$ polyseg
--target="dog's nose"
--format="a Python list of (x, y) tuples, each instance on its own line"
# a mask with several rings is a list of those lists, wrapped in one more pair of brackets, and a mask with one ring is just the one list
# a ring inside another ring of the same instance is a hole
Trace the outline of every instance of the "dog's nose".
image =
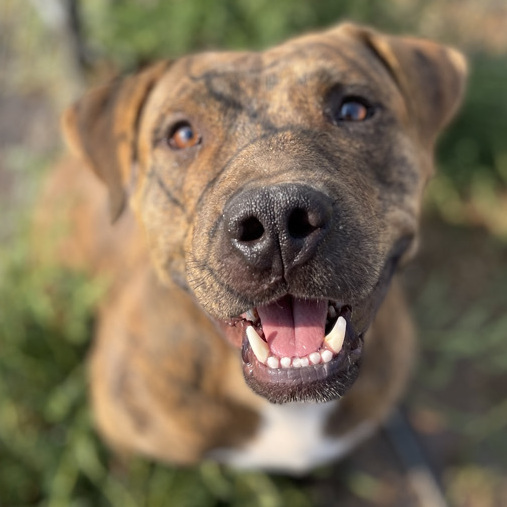
[(314, 256), (320, 243), (328, 231), (332, 214), (332, 201), (327, 195), (306, 185), (300, 184), (282, 184), (268, 187), (247, 190), (233, 196), (224, 209), (224, 220), (228, 241), (248, 265), (258, 270), (274, 269), (277, 265), (286, 273), (296, 266), (303, 264)]

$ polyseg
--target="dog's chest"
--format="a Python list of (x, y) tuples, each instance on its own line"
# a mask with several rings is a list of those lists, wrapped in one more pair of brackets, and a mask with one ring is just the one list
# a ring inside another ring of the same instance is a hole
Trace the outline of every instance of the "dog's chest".
[(338, 400), (327, 403), (320, 404), (314, 403), (293, 403), (281, 405), (266, 404), (261, 414), (261, 424), (258, 433), (240, 449), (231, 450), (221, 449), (214, 452), (212, 458), (235, 467), (244, 468), (260, 468), (268, 470), (277, 470), (295, 473), (304, 473), (322, 464), (338, 459), (348, 452), (353, 446), (370, 433), (370, 424), (365, 423), (347, 434), (337, 437), (332, 437), (325, 432), (326, 424), (331, 413), (337, 409)]

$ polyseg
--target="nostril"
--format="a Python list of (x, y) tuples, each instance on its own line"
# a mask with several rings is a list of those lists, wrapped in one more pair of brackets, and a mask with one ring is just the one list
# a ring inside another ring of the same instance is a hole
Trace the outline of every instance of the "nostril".
[(242, 221), (239, 227), (239, 235), (238, 239), (242, 242), (248, 242), (255, 241), (259, 239), (263, 236), (264, 232), (264, 228), (261, 222), (257, 218), (252, 216)]
[(302, 208), (295, 208), (290, 214), (288, 220), (288, 230), (289, 234), (292, 238), (299, 239), (307, 237), (314, 231), (320, 227), (320, 224), (318, 219), (309, 215), (308, 211)]

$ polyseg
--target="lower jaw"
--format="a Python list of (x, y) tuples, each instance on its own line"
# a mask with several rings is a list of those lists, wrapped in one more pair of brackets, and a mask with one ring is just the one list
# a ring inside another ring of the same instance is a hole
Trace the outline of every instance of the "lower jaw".
[[(281, 404), (291, 402), (328, 402), (342, 397), (352, 386), (359, 374), (360, 368), (364, 334), (369, 324), (361, 318), (361, 333), (358, 335), (347, 326), (347, 334), (341, 351), (328, 362), (321, 362), (302, 367), (286, 367), (276, 368), (270, 367), (257, 359), (250, 347), (244, 348), (246, 326), (253, 324), (240, 316), (223, 323), (230, 331), (225, 333), (231, 343), (242, 350), (243, 372), (246, 383), (252, 390), (272, 403)], [(370, 323), (387, 290), (391, 278), (394, 273), (398, 259), (398, 255), (391, 255), (386, 263), (378, 282), (363, 307), (363, 312), (371, 316)]]
[(348, 341), (341, 352), (329, 362), (297, 368), (270, 368), (257, 360), (251, 349), (243, 359), (243, 372), (247, 385), (255, 392), (273, 403), (302, 402), (327, 402), (342, 397), (355, 381), (359, 373), (363, 340), (361, 336)]

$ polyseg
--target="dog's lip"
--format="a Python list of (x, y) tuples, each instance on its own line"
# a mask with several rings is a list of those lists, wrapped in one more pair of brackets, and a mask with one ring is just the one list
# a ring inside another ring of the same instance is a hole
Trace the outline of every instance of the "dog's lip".
[(242, 355), (242, 364), (244, 377), (248, 385), (256, 392), (274, 403), (283, 403), (295, 401), (320, 401), (324, 402), (343, 396), (355, 380), (358, 375), (363, 346), (363, 334), (357, 335), (349, 332), (340, 352), (328, 362), (316, 364), (310, 364), (304, 367), (272, 368), (259, 361), (248, 344), (248, 340), (243, 340)]

